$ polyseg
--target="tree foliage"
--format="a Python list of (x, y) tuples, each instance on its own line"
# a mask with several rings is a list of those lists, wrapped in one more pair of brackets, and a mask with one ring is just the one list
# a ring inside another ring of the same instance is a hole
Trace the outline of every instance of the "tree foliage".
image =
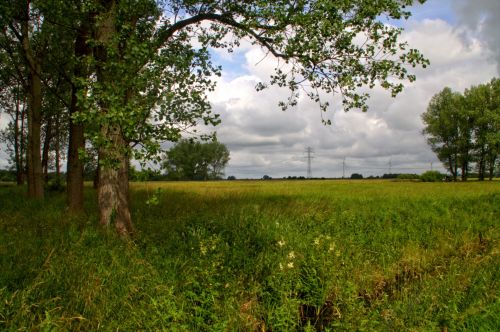
[[(399, 41), (402, 29), (386, 22), (410, 17), (409, 6), (425, 0), (345, 0), (341, 1), (321, 0), (274, 1), (95, 0), (61, 1), (24, 0), (0, 3), (0, 38), (1, 76), (15, 76), (21, 82), (28, 100), (28, 188), (36, 182), (32, 196), (43, 196), (38, 180), (41, 176), (40, 140), (43, 108), (47, 94), (58, 97), (65, 107), (56, 112), (55, 119), (66, 119), (64, 126), (68, 126), (68, 175), (75, 173), (74, 181), (68, 181), (68, 193), (73, 192), (83, 200), (83, 167), (77, 158), (85, 148), (84, 134), (98, 152), (99, 168), (98, 199), (102, 225), (108, 225), (114, 220), (120, 232), (131, 232), (131, 220), (128, 208), (128, 166), (131, 159), (160, 159), (162, 141), (178, 141), (186, 130), (195, 130), (199, 123), (217, 125), (221, 120), (212, 111), (206, 94), (215, 87), (215, 80), (222, 68), (212, 63), (210, 56), (212, 49), (225, 49), (230, 53), (245, 39), (262, 48), (268, 55), (278, 59), (279, 63), (267, 82), (261, 82), (256, 88), (263, 89), (272, 84), (289, 89), (291, 95), (277, 104), (283, 109), (296, 105), (300, 91), (316, 102), (323, 111), (341, 105), (345, 110), (356, 109), (367, 110), (368, 89), (380, 84), (395, 97), (403, 88), (403, 83), (416, 79), (408, 68), (420, 65), (425, 67), (429, 62), (418, 51)], [(73, 204), (69, 207), (82, 208), (83, 203)], [(213, 174), (217, 174), (217, 165), (212, 165)], [(329, 124), (328, 116), (322, 120)]]
[(224, 174), (224, 169), (229, 160), (229, 151), (225, 145), (215, 140), (210, 142), (202, 142), (186, 139), (180, 141), (166, 153), (166, 157), (163, 166), (167, 173), (168, 179), (179, 180), (208, 180), (221, 179)]
[(486, 171), (492, 179), (500, 151), (500, 80), (495, 78), (488, 83), (470, 87), (463, 94), (454, 92), (449, 88), (445, 88), (432, 98), (426, 112), (421, 116), (426, 126), (423, 132), (428, 138), (428, 142), (432, 149), (455, 180), (460, 172), (463, 180), (467, 179), (471, 166), (475, 163), (480, 180), (484, 179)]

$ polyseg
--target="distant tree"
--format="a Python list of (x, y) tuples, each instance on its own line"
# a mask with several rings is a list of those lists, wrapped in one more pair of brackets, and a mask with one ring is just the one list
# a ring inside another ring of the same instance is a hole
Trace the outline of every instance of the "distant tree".
[(27, 141), (27, 127), (26, 123), (27, 117), (27, 104), (25, 95), (21, 87), (13, 85), (0, 87), (0, 92), (3, 96), (0, 100), (0, 108), (11, 118), (6, 128), (0, 131), (0, 141), (6, 144), (7, 148), (6, 150), (10, 158), (9, 162), (15, 170), (16, 176), (16, 181), (18, 185), (24, 184), (24, 179), (26, 168), (26, 159), (25, 157)]
[(353, 173), (350, 178), (353, 179), (363, 179), (363, 175), (358, 173)]
[(446, 176), (438, 171), (427, 171), (420, 175), (420, 179), (424, 182), (439, 182), (446, 178)]
[(489, 83), (471, 87), (470, 89), (465, 90), (464, 95), (465, 107), (471, 115), (473, 124), (472, 129), (472, 136), (474, 139), (472, 143), (473, 149), (473, 158), (476, 163), (476, 168), (479, 180), (484, 180), (487, 171), (491, 180), (494, 174), (495, 165), (497, 161), (500, 150), (500, 79), (492, 79)]
[(436, 154), (439, 159), (449, 171), (455, 181), (457, 179), (459, 159), (459, 136), (458, 121), (460, 102), (460, 95), (452, 91), (450, 88), (446, 87), (440, 92), (432, 97), (426, 112), (422, 116), (422, 120), (426, 124), (423, 134), (428, 136), (427, 141), (431, 148)]
[(475, 161), (479, 179), (483, 180), (488, 169), (490, 179), (492, 179), (500, 151), (500, 80), (494, 79), (489, 83), (471, 87), (462, 94), (454, 92), (449, 88), (444, 89), (432, 98), (427, 110), (422, 116), (425, 126), (423, 133), (428, 137), (428, 143), (446, 168), (447, 168), (456, 182), (458, 174), (460, 168), (462, 181), (467, 180), (471, 166)]
[(228, 176), (227, 179), (228, 180), (236, 180), (236, 177), (231, 175), (232, 176)]
[(265, 175), (261, 178), (264, 180), (271, 180), (272, 178), (272, 177), (268, 175)]
[(180, 141), (166, 153), (166, 157), (163, 166), (167, 173), (169, 179), (176, 180), (206, 180), (221, 179), (223, 174), (224, 169), (229, 160), (229, 151), (225, 145), (217, 141), (205, 142), (205, 143), (197, 141), (184, 139)]

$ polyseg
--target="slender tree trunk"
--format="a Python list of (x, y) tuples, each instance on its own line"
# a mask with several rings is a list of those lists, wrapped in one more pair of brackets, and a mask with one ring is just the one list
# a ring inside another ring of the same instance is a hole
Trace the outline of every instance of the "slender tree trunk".
[(448, 158), (449, 168), (449, 170), (453, 178), (453, 181), (457, 182), (455, 181), (457, 180), (456, 167), (454, 170), (454, 166), (455, 166), (452, 162), (451, 154)]
[(59, 119), (59, 113), (56, 117), (55, 140), (55, 170), (56, 180), (59, 181), (60, 179), (60, 135), (59, 124), (60, 126)]
[(48, 118), (50, 119), (47, 119), (47, 123), (45, 129), (45, 135), (44, 142), (42, 150), (42, 169), (45, 182), (49, 181), (48, 180), (48, 172), (49, 156), (50, 148), (52, 137), (52, 119)]
[(491, 156), (489, 159), (488, 172), (489, 170), (489, 180), (492, 181), (494, 176), (494, 172), (496, 161), (496, 156)]
[(24, 136), (25, 128), (25, 117), (26, 119), (25, 112), (25, 106), (23, 106), (23, 109), (21, 113), (21, 120), (20, 141), (19, 162), (19, 172), (17, 175), (17, 184), (20, 185), (24, 185), (25, 170), (25, 134)]
[(484, 145), (481, 147), (479, 163), (478, 168), (478, 173), (479, 181), (484, 181), (485, 174), (486, 168), (486, 159)]
[(29, 75), (30, 86), (30, 90), (28, 116), (28, 149), (27, 153), (28, 161), (28, 196), (32, 198), (44, 198), (43, 183), (43, 175), (41, 159), (40, 146), (41, 114), (42, 99), (41, 90), (41, 82), (38, 73), (41, 68), (37, 64), (35, 71), (31, 71)]
[(126, 144), (122, 136), (118, 127), (109, 127), (105, 126), (102, 130), (103, 136), (112, 142), (111, 147), (101, 147), (99, 151), (99, 158), (107, 162), (99, 167), (98, 201), (100, 213), (100, 223), (104, 226), (109, 226), (114, 221), (117, 233), (124, 236), (133, 233), (133, 229), (129, 205), (129, 199), (128, 170), (129, 160), (125, 152)]
[(18, 185), (22, 185), (22, 172), (20, 144), (20, 138), (21, 140), (19, 129), (19, 122), (21, 115), (20, 106), (19, 91), (18, 93), (16, 103), (15, 119), (14, 128), (14, 153), (16, 172), (16, 181)]
[(28, 69), (28, 83), (29, 87), (28, 92), (28, 142), (27, 157), (28, 179), (28, 197), (33, 198), (43, 198), (44, 194), (43, 187), (43, 176), (40, 152), (40, 140), (41, 118), (42, 103), (41, 80), (40, 76), (41, 68), (40, 62), (33, 56), (29, 39), (29, 1), (27, 1), (25, 11), (25, 20), (23, 20), (21, 25), (22, 39), (22, 46)]
[[(72, 88), (69, 123), (69, 139), (68, 152), (67, 175), (67, 202), (70, 212), (75, 213), (79, 213), (83, 211), (84, 195), (84, 163), (79, 155), (79, 151), (85, 148), (84, 128), (82, 124), (75, 123), (74, 118), (79, 113), (83, 111), (78, 104), (77, 94), (79, 90), (79, 86), (74, 81)], [(87, 46), (88, 34), (88, 24), (83, 23), (75, 41), (75, 55), (78, 59), (90, 54), (91, 49)], [(77, 63), (73, 73), (75, 78), (83, 77), (87, 75), (83, 64)]]

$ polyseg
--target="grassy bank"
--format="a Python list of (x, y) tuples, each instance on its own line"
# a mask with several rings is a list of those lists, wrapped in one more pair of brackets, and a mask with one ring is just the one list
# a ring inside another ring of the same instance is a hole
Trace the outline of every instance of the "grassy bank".
[(44, 203), (23, 201), (23, 188), (0, 186), (0, 330), (104, 330), (235, 331), (270, 330), (275, 331), (306, 330), (464, 330), (473, 331), (500, 330), (499, 273), (499, 255), (500, 183), (425, 183), (369, 181), (235, 181), (229, 182), (132, 184), (132, 211), (137, 233), (132, 243), (121, 242), (114, 234), (98, 228), (94, 193), (89, 187), (85, 217), (70, 218), (65, 214), (63, 194), (52, 194)]

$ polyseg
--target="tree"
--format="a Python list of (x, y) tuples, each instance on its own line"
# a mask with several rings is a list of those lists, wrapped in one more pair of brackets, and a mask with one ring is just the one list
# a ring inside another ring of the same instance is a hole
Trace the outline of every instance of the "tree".
[(473, 157), (476, 162), (476, 167), (478, 172), (479, 180), (484, 180), (487, 169), (491, 180), (492, 179), (496, 161), (499, 153), (500, 135), (500, 81), (497, 79), (492, 79), (489, 83), (471, 87), (470, 89), (466, 89), (464, 93), (465, 107), (471, 115), (473, 124), (472, 128), (473, 144)]
[(224, 169), (229, 160), (229, 151), (225, 145), (215, 140), (210, 142), (203, 143), (198, 141), (186, 139), (180, 141), (166, 153), (166, 158), (163, 165), (169, 179), (178, 180), (213, 180), (222, 178)]
[(15, 85), (12, 81), (11, 84), (0, 88), (2, 98), (0, 101), (0, 108), (11, 118), (6, 129), (0, 131), (0, 142), (6, 143), (7, 147), (7, 151), (10, 155), (10, 161), (16, 173), (16, 181), (18, 185), (24, 184), (24, 179), (26, 164), (25, 156), (26, 138), (26, 131), (25, 127), (26, 119), (26, 103), (24, 94), (21, 87)]
[[(364, 87), (382, 86), (396, 96), (403, 88), (403, 82), (415, 80), (415, 76), (408, 72), (408, 66), (427, 65), (428, 61), (416, 50), (397, 40), (402, 30), (383, 21), (410, 17), (407, 8), (417, 0), (273, 1), (93, 0), (71, 2), (26, 0), (22, 4), (20, 20), (15, 15), (3, 25), (4, 37), (20, 42), (24, 67), (28, 73), (30, 109), (29, 123), (37, 123), (40, 113), (40, 83), (46, 81), (41, 72), (47, 56), (62, 54), (55, 37), (74, 41), (74, 58), (69, 61), (73, 70), (65, 72), (72, 84), (68, 177), (75, 170), (75, 193), (81, 193), (81, 169), (74, 154), (83, 149), (82, 132), (91, 140), (99, 155), (99, 175), (98, 198), (101, 224), (106, 226), (114, 222), (119, 233), (126, 234), (133, 231), (128, 202), (128, 167), (130, 159), (159, 158), (161, 141), (177, 141), (185, 128), (195, 127), (198, 122), (216, 125), (220, 120), (212, 112), (205, 93), (214, 88), (214, 76), (220, 74), (220, 67), (214, 66), (210, 59), (210, 48), (224, 48), (231, 52), (244, 39), (250, 40), (281, 62), (268, 81), (258, 84), (258, 90), (273, 84), (290, 89), (290, 97), (278, 104), (283, 109), (295, 105), (302, 90), (325, 112), (337, 95), (345, 110), (356, 108), (366, 111), (369, 93)], [(30, 143), (30, 151), (39, 150), (39, 141)], [(40, 137), (35, 126), (30, 137)], [(3, 4), (1, 8), (6, 14), (11, 5)], [(68, 200), (72, 192), (68, 182)], [(38, 26), (26, 22), (41, 22)], [(30, 152), (34, 160), (41, 159)]]
[(421, 116), (426, 126), (423, 133), (428, 136), (428, 141), (432, 149), (450, 172), (456, 182), (459, 167), (461, 171), (462, 180), (466, 182), (471, 164), (475, 162), (480, 180), (484, 180), (486, 169), (488, 169), (490, 179), (492, 179), (499, 153), (500, 139), (500, 86), (498, 79), (493, 79), (489, 83), (471, 87), (461, 94), (446, 88), (432, 98), (427, 111)]
[(432, 97), (426, 112), (422, 114), (422, 120), (426, 126), (422, 134), (429, 136), (427, 140), (432, 149), (443, 164), (449, 171), (456, 182), (459, 164), (459, 140), (460, 138), (458, 124), (458, 120), (460, 112), (459, 109), (461, 101), (460, 96), (447, 87), (440, 92)]

